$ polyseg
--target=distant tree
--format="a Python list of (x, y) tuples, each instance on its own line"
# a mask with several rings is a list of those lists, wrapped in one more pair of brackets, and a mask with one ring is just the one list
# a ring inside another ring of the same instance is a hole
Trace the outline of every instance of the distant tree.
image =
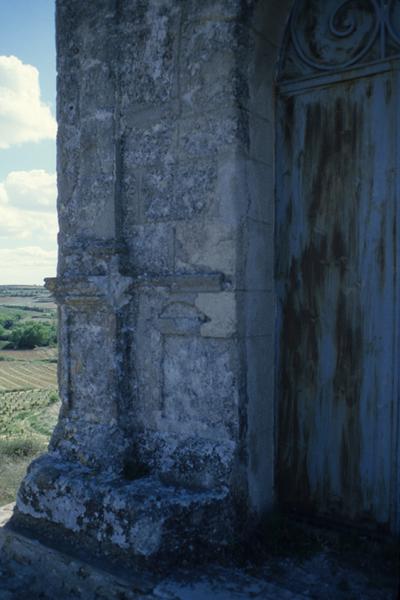
[(4, 319), (1, 324), (5, 328), (3, 329), (9, 330), (12, 328), (15, 322), (15, 320), (13, 319), (7, 318), (9, 319)]
[(1, 323), (0, 326), (0, 340), (8, 340), (10, 335), (10, 331), (5, 328)]
[(11, 330), (16, 323), (20, 320), (22, 315), (20, 313), (16, 313), (11, 316), (0, 316), (0, 324), (4, 329)]
[(57, 341), (57, 334), (55, 325), (42, 322), (24, 321), (26, 322), (19, 323), (14, 327), (9, 338), (11, 343), (15, 349), (32, 349), (38, 346), (44, 346), (55, 345)]

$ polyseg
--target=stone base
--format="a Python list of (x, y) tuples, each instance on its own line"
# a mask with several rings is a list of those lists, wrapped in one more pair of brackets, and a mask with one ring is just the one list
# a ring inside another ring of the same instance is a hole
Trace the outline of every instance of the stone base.
[(132, 481), (128, 481), (114, 475), (100, 474), (76, 464), (62, 462), (56, 455), (46, 455), (33, 462), (21, 486), (12, 522), (15, 530), (32, 532), (45, 542), (63, 538), (68, 545), (85, 551), (94, 556), (107, 556), (115, 560), (150, 565), (196, 562), (223, 554), (233, 541), (231, 503), (226, 489), (212, 492), (198, 492), (166, 485), (153, 477), (145, 477)]

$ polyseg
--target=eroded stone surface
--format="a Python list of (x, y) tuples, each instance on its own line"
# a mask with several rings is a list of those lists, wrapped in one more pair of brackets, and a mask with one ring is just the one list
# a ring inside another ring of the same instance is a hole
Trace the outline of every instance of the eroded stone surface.
[[(13, 524), (19, 527), (29, 527), (46, 536), (46, 527), (40, 524), (43, 519), (59, 527), (61, 537), (63, 531), (70, 536), (72, 545), (87, 547), (88, 552), (97, 555), (114, 553), (123, 560), (130, 562), (135, 559), (140, 561), (159, 560), (172, 562), (179, 556), (181, 539), (187, 540), (186, 559), (215, 556), (224, 551), (232, 542), (232, 531), (226, 527), (230, 520), (227, 489), (214, 489), (210, 491), (194, 491), (164, 483), (153, 476), (142, 476), (136, 479), (134, 471), (125, 475), (133, 480), (115, 476), (112, 472), (108, 474), (96, 473), (91, 469), (72, 463), (63, 462), (55, 455), (46, 455), (32, 463), (19, 492)], [(75, 534), (78, 539), (75, 543), (71, 534)]]

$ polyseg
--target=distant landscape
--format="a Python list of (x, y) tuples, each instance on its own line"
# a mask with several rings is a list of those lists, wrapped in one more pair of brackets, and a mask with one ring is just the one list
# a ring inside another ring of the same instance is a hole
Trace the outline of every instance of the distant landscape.
[(46, 449), (50, 435), (56, 423), (59, 407), (59, 401), (57, 393), (57, 315), (56, 306), (48, 291), (40, 286), (0, 286), (0, 506), (14, 500), (18, 486), (31, 460)]

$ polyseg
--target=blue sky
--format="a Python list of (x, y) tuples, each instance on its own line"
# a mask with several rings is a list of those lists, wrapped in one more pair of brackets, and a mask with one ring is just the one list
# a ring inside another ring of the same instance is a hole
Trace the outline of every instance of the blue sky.
[(53, 276), (55, 272), (56, 244), (55, 187), (55, 113), (56, 89), (54, 0), (0, 0), (2, 18), (0, 28), (0, 284), (15, 283), (41, 283), (44, 276)]

